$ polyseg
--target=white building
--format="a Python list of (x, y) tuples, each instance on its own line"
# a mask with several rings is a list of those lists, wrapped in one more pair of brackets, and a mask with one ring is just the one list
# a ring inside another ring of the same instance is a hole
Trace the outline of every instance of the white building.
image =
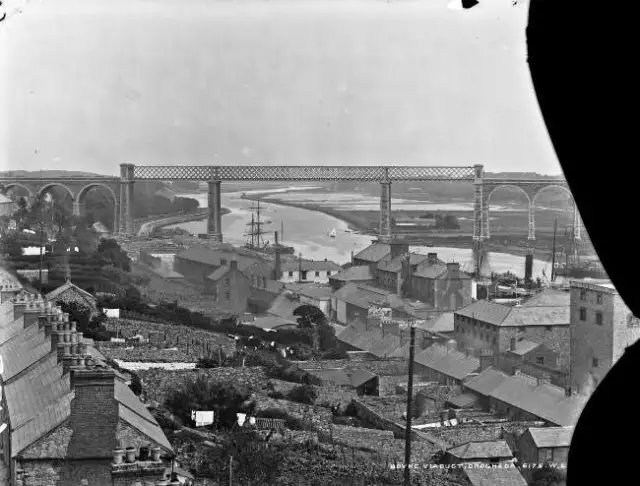
[(338, 273), (342, 270), (341, 266), (333, 262), (326, 260), (322, 261), (304, 260), (300, 261), (291, 259), (282, 261), (281, 266), (281, 270), (280, 281), (286, 283), (329, 283), (329, 277)]

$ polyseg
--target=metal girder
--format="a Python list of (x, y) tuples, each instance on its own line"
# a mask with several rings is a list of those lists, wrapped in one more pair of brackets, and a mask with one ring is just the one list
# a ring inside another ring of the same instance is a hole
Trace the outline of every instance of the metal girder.
[(473, 181), (475, 172), (473, 167), (422, 167), (392, 166), (388, 167), (376, 166), (136, 166), (134, 170), (134, 180), (187, 180), (254, 181), (342, 181), (346, 180), (359, 181)]

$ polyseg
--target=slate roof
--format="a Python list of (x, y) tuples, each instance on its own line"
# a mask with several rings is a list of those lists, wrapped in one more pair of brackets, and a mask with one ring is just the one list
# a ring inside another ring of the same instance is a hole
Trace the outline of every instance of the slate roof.
[(230, 270), (230, 266), (226, 265), (218, 268), (206, 277), (208, 280), (217, 281), (227, 274)]
[(185, 277), (181, 274), (171, 269), (165, 267), (161, 267), (154, 270), (154, 272), (158, 275), (164, 278), (173, 279), (178, 279), (183, 278)]
[(496, 458), (510, 458), (514, 456), (507, 442), (503, 440), (496, 440), (498, 441), (478, 442), (471, 442), (457, 446), (447, 450), (448, 453), (455, 457), (466, 460)]
[(541, 346), (541, 344), (528, 340), (524, 339), (520, 341), (516, 341), (515, 349), (509, 349), (509, 352), (522, 356), (532, 351)]
[(566, 426), (564, 427), (557, 427), (529, 428), (528, 431), (537, 447), (543, 448), (569, 447), (574, 430), (574, 426)]
[(418, 277), (435, 279), (445, 274), (447, 270), (445, 262), (440, 262), (437, 264), (425, 264), (421, 265), (414, 271), (412, 275)]
[(539, 307), (550, 306), (554, 307), (563, 306), (570, 306), (570, 293), (568, 292), (552, 289), (546, 289), (522, 303), (522, 307)]
[(363, 351), (367, 351), (378, 357), (388, 357), (400, 347), (400, 338), (393, 334), (387, 333), (383, 333), (378, 325), (369, 325), (362, 319), (357, 319), (342, 330), (337, 336), (338, 340)]
[(331, 261), (313, 260), (303, 260), (300, 262), (296, 259), (289, 259), (281, 261), (281, 271), (297, 271), (301, 269), (303, 271), (338, 271), (343, 270), (341, 266)]
[(457, 407), (463, 408), (476, 402), (480, 398), (472, 393), (462, 393), (451, 398), (446, 401)]
[(0, 194), (0, 204), (7, 204), (11, 203), (15, 204), (15, 202), (9, 198), (2, 194)]
[(468, 466), (470, 467), (463, 467), (465, 474), (473, 486), (527, 486), (527, 482), (516, 467), (508, 467), (482, 468)]
[(541, 306), (527, 306), (513, 307), (482, 300), (471, 304), (454, 312), (456, 315), (463, 316), (498, 326), (503, 327), (515, 327), (539, 325), (569, 325), (570, 319), (570, 306), (553, 306), (549, 305)]
[[(397, 273), (402, 269), (402, 262), (404, 258), (403, 254), (390, 259), (390, 255), (379, 262), (377, 266), (378, 270)], [(409, 260), (411, 266), (417, 265), (422, 262), (428, 259), (428, 255), (417, 254), (413, 253), (409, 253)]]
[[(71, 389), (70, 374), (64, 374), (62, 365), (58, 363), (57, 353), (51, 353), (51, 341), (35, 322), (24, 330), (22, 318), (14, 320), (12, 313), (3, 305), (0, 314), (0, 354), (3, 358), (4, 369), (2, 375), (3, 385), (11, 427), (11, 447), (12, 457), (16, 457), (26, 448), (65, 422), (71, 415), (71, 405), (76, 393)], [(171, 451), (171, 446), (156, 421), (127, 385), (116, 378), (114, 385), (115, 389), (114, 398), (118, 401), (120, 418), (158, 444)], [(87, 351), (93, 355), (103, 356), (90, 345)], [(51, 454), (63, 454), (64, 447)], [(85, 343), (92, 344), (92, 340), (83, 339)]]
[(454, 323), (454, 312), (446, 312), (433, 319), (426, 320), (424, 324), (418, 324), (417, 328), (418, 327), (427, 331), (435, 333), (441, 333), (452, 332), (455, 330)]
[(245, 325), (256, 327), (263, 329), (275, 329), (279, 327), (286, 326), (297, 326), (297, 321), (284, 319), (280, 317), (271, 315), (267, 315), (265, 316), (257, 316), (254, 321), (246, 324)]
[(284, 285), (286, 289), (298, 294), (319, 300), (329, 300), (334, 290), (329, 285), (312, 283), (288, 283)]
[(487, 369), (464, 384), (465, 388), (469, 389), (484, 396), (489, 396), (514, 407), (532, 414), (544, 420), (559, 426), (570, 426), (575, 424), (588, 398), (580, 395), (574, 395), (567, 397), (563, 389), (549, 384), (538, 384), (522, 377), (516, 376), (510, 376), (491, 368)]
[(63, 293), (68, 290), (72, 290), (76, 292), (91, 302), (96, 303), (96, 298), (92, 295), (74, 284), (69, 280), (62, 285), (45, 295), (45, 299), (49, 301), (54, 301), (57, 297)]
[(353, 266), (343, 270), (336, 274), (331, 276), (330, 278), (335, 280), (342, 281), (365, 281), (372, 280), (375, 278), (369, 266), (360, 265), (362, 266)]
[(290, 322), (297, 322), (297, 317), (293, 315), (293, 311), (302, 305), (299, 301), (294, 301), (290, 299), (284, 294), (280, 294), (275, 299), (266, 313), (272, 315), (279, 317)]
[(386, 244), (378, 243), (374, 243), (360, 252), (353, 257), (356, 259), (367, 261), (374, 263), (378, 262), (391, 253), (391, 249), (390, 245)]
[(320, 378), (321, 380), (344, 386), (351, 386), (356, 388), (377, 377), (377, 375), (367, 370), (357, 370), (351, 371), (344, 369), (320, 369), (316, 370), (309, 370), (310, 373)]
[(480, 365), (479, 359), (475, 357), (469, 356), (456, 350), (449, 350), (444, 346), (434, 344), (415, 356), (415, 362), (452, 378), (461, 380), (471, 373), (477, 370)]
[(194, 246), (180, 253), (174, 257), (216, 267), (221, 265), (221, 260), (224, 259), (228, 262), (234, 259), (236, 260), (240, 271), (243, 271), (254, 264), (262, 262), (262, 260), (258, 258), (254, 258), (226, 251), (219, 251), (201, 247)]

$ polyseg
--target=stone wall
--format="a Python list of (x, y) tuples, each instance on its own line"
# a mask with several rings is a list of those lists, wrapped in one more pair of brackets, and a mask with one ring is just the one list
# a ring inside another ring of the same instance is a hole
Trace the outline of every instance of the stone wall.
[[(405, 426), (381, 415), (365, 404), (358, 400), (353, 399), (353, 403), (356, 409), (357, 417), (375, 426), (382, 430), (391, 431), (396, 438), (405, 438), (406, 434), (406, 430)], [(418, 434), (414, 431), (412, 434), (412, 438), (418, 438)]]
[(370, 359), (354, 360), (349, 359), (339, 360), (305, 361), (295, 362), (296, 365), (305, 370), (320, 369), (337, 369), (360, 370), (366, 370), (378, 375), (382, 376), (404, 374), (408, 374), (408, 360), (404, 358), (389, 358), (383, 359), (368, 360)]
[(321, 439), (330, 439), (332, 434), (332, 428), (333, 416), (331, 410), (321, 407), (302, 404), (286, 400), (265, 398), (254, 394), (251, 399), (256, 401), (256, 413), (258, 416), (260, 411), (264, 411), (270, 409), (276, 409), (284, 411), (291, 417), (301, 421), (305, 430), (316, 431)]
[(386, 443), (394, 444), (395, 436), (392, 431), (371, 429), (365, 428), (333, 425), (333, 437), (334, 443), (350, 447), (363, 448), (381, 447)]
[(110, 460), (106, 461), (86, 460), (79, 461), (67, 460), (40, 460), (36, 461), (26, 460), (17, 463), (15, 486), (81, 486), (84, 479), (88, 485), (112, 485)]

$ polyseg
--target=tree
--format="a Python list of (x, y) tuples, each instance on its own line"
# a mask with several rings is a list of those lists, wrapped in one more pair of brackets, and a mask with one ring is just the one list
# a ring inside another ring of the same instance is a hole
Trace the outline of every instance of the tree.
[(304, 404), (313, 405), (317, 397), (317, 392), (312, 385), (305, 384), (294, 388), (288, 393), (288, 398), (289, 400)]
[(319, 354), (321, 348), (320, 335), (321, 328), (328, 325), (326, 317), (320, 309), (312, 305), (304, 304), (294, 310), (293, 315), (297, 317), (298, 327), (301, 329), (311, 333), (313, 340), (313, 347), (316, 354)]
[(130, 269), (131, 261), (126, 252), (119, 245), (116, 240), (110, 239), (102, 239), (99, 244), (97, 250), (98, 255), (115, 267), (125, 271), (129, 273)]
[(136, 396), (140, 396), (142, 392), (142, 384), (140, 379), (138, 375), (137, 374), (133, 374), (131, 383), (129, 386)]

